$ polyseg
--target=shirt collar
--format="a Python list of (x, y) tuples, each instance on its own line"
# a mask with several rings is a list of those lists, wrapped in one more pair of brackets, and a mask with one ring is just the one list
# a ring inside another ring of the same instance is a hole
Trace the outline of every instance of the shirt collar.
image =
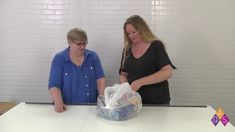
[[(65, 52), (65, 59), (66, 63), (68, 61), (72, 62), (71, 61), (69, 54), (69, 48), (70, 47), (66, 48), (64, 52)], [(89, 50), (87, 49), (85, 49), (84, 56), (85, 54), (85, 59), (91, 54), (93, 53)]]

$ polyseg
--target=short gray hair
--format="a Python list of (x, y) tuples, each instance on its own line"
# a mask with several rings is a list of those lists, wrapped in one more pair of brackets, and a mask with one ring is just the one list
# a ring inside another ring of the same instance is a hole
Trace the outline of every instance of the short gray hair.
[(85, 31), (79, 28), (74, 28), (70, 30), (67, 34), (67, 40), (70, 41), (87, 41), (88, 39), (87, 35)]

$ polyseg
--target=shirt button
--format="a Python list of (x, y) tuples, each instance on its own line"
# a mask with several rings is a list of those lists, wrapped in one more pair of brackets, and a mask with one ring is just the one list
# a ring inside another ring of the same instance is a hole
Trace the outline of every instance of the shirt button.
[(88, 84), (86, 84), (86, 87), (88, 87)]
[(91, 94), (88, 93), (85, 95), (89, 96)]
[(87, 78), (86, 74), (85, 77), (86, 78)]

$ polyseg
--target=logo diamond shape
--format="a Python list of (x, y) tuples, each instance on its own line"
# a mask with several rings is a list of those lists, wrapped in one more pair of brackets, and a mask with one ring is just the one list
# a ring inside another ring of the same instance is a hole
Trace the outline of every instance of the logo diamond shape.
[(224, 109), (218, 108), (216, 112), (217, 117), (221, 120), (223, 116), (225, 113), (223, 110)]
[(215, 126), (219, 123), (219, 119), (217, 115), (215, 114), (212, 118), (211, 120), (212, 122)]
[(224, 114), (221, 120), (222, 123), (225, 127), (229, 121), (229, 119), (227, 115), (225, 114)]

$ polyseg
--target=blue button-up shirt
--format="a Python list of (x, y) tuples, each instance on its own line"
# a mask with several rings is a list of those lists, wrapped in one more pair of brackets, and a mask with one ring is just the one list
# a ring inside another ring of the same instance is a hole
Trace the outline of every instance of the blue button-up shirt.
[(65, 104), (69, 104), (90, 103), (96, 103), (97, 101), (98, 90), (97, 87), (97, 79), (103, 78), (104, 74), (102, 66), (99, 58), (97, 54), (93, 51), (86, 49), (84, 53), (84, 59), (83, 63), (79, 66), (75, 65), (71, 60), (69, 54), (69, 48), (68, 48), (55, 55), (52, 61), (49, 79), (49, 83), (48, 85), (49, 89), (53, 87), (57, 87), (57, 88), (61, 89), (62, 97)]

